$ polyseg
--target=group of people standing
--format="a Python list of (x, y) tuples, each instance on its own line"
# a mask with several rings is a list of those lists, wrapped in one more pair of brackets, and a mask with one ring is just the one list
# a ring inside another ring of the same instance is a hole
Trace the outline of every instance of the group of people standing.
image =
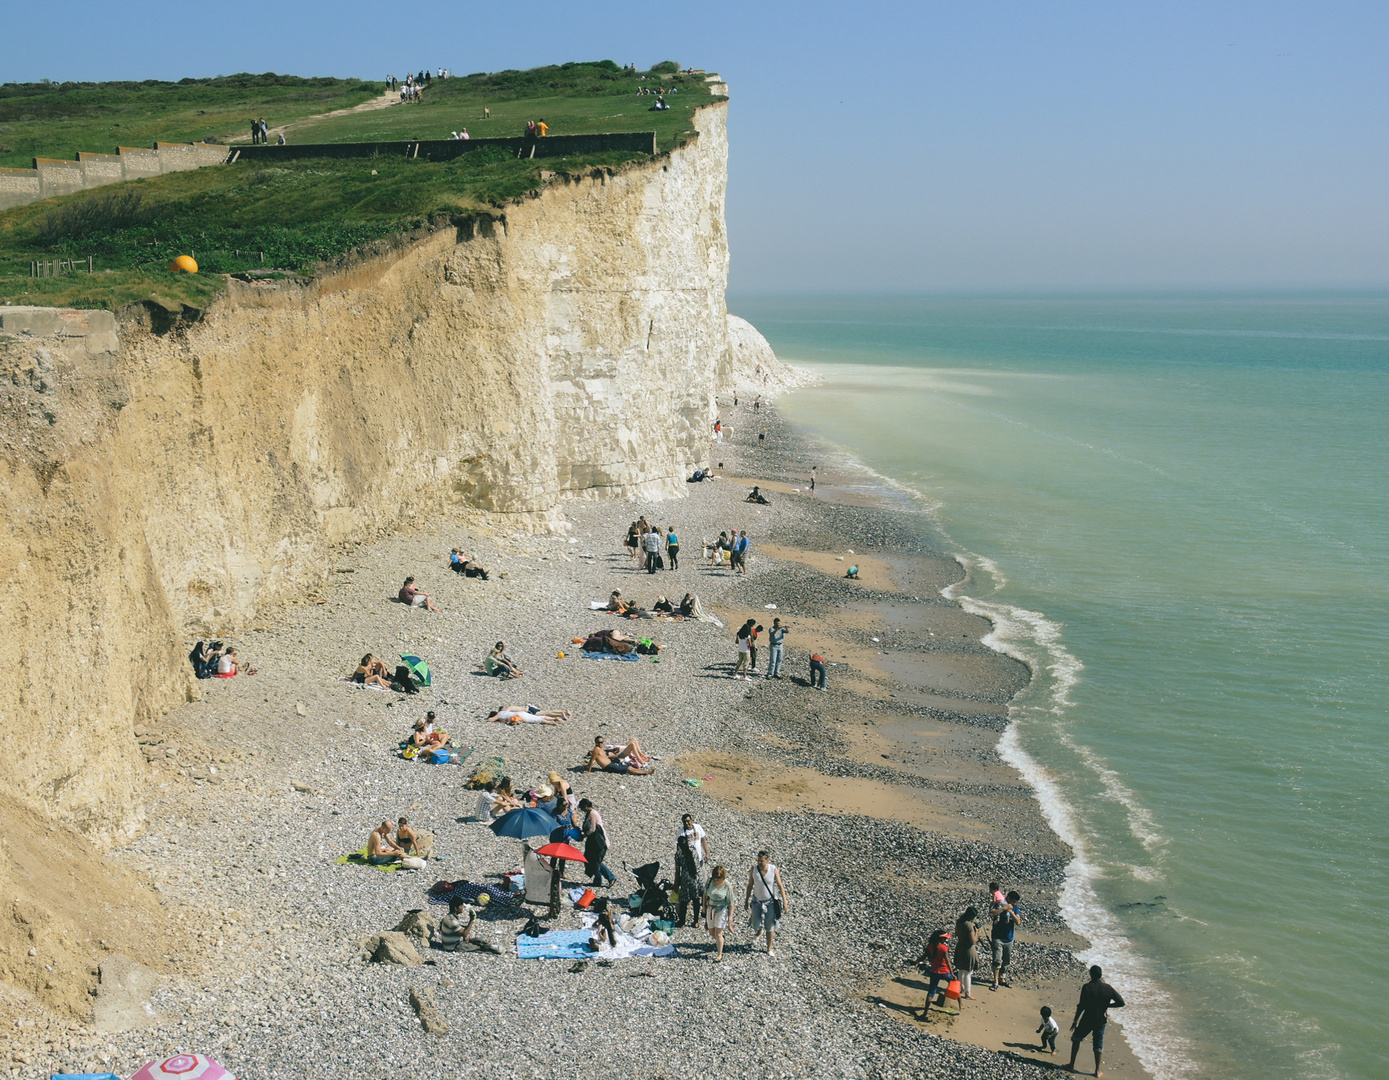
[[(705, 877), (705, 868), (713, 863), (707, 833), (691, 814), (684, 813), (676, 840), (677, 927), (685, 927), (692, 906), (693, 916), (692, 925), (699, 925), (703, 908), (704, 926), (715, 944), (714, 962), (720, 962), (725, 948), (725, 934), (732, 926), (736, 911), (736, 895), (725, 866), (715, 864)], [(762, 849), (750, 871), (744, 897), (744, 906), (749, 910), (749, 924), (754, 935), (765, 935), (767, 956), (774, 956), (774, 934), (779, 920), (790, 911), (789, 897), (778, 867), (770, 861), (769, 853)]]
[(668, 527), (664, 534), (659, 527), (650, 524), (644, 515), (630, 524), (624, 544), (639, 567), (644, 567), (650, 575), (662, 568), (677, 570), (680, 545), (679, 537), (674, 526)]

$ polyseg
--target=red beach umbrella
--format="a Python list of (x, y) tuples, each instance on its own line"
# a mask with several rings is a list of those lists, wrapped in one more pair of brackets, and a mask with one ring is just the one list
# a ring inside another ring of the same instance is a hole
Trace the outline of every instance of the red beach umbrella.
[(215, 1060), (206, 1056), (194, 1054), (184, 1054), (147, 1064), (135, 1073), (130, 1080), (234, 1080), (231, 1073)]
[(538, 849), (536, 854), (543, 857), (557, 858), (571, 861), (586, 862), (586, 855), (570, 845), (563, 843), (550, 843)]

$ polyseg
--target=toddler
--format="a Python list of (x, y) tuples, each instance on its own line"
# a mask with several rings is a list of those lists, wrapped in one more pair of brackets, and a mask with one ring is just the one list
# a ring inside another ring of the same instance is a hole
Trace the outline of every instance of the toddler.
[(1041, 1049), (1045, 1052), (1053, 1054), (1056, 1052), (1056, 1043), (1059, 1031), (1058, 1022), (1053, 1018), (1051, 1007), (1043, 1006), (1040, 1011), (1041, 1023), (1037, 1030), (1041, 1037)]

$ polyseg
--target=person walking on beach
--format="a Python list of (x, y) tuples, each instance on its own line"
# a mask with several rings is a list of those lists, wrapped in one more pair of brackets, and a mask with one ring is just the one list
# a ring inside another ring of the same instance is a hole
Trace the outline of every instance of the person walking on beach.
[(674, 570), (678, 569), (678, 557), (680, 545), (678, 537), (674, 527), (668, 527), (666, 537), (667, 556), (669, 563), (669, 569)]
[(972, 974), (978, 967), (979, 960), (977, 947), (979, 928), (976, 921), (978, 914), (977, 908), (970, 904), (957, 921), (955, 929), (955, 947), (954, 964), (957, 976), (961, 983), (961, 1002), (973, 999), (972, 990)]
[(788, 629), (782, 626), (780, 618), (774, 618), (772, 626), (769, 632), (769, 655), (767, 673), (768, 678), (781, 679), (781, 668), (784, 658), (784, 641)]
[(585, 839), (585, 848), (586, 870), (594, 887), (604, 887), (615, 881), (616, 877), (603, 861), (610, 849), (608, 837), (602, 817), (588, 798), (580, 800), (578, 808), (584, 814), (581, 832)]
[(677, 838), (675, 861), (676, 888), (678, 893), (676, 927), (685, 928), (690, 906), (693, 905), (693, 924), (697, 925), (700, 920), (701, 908), (701, 891), (699, 867), (688, 836), (682, 832)]
[(1096, 964), (1089, 969), (1090, 981), (1082, 987), (1075, 1015), (1071, 1024), (1072, 1040), (1071, 1058), (1066, 1070), (1073, 1072), (1081, 1043), (1087, 1035), (1091, 1035), (1095, 1066), (1095, 1078), (1102, 1078), (1101, 1063), (1108, 1008), (1124, 1008), (1126, 1003), (1120, 994), (1109, 984), (1103, 981), (1101, 968)]
[(716, 945), (716, 953), (713, 962), (721, 962), (724, 946), (724, 936), (731, 923), (735, 913), (733, 891), (728, 879), (726, 868), (720, 865), (715, 867), (705, 887), (703, 898), (705, 909), (706, 928)]
[(678, 836), (684, 836), (688, 841), (697, 865), (702, 868), (711, 855), (706, 833), (703, 827), (696, 823), (691, 813), (684, 813), (681, 819), (681, 828)]
[(775, 927), (782, 916), (789, 911), (789, 900), (777, 866), (771, 863), (767, 850), (758, 851), (756, 862), (750, 872), (745, 898), (750, 907), (751, 928), (754, 936), (763, 931), (766, 937), (766, 955), (774, 958), (773, 941)]
[(1011, 980), (1003, 977), (1010, 971), (1012, 946), (1017, 926), (1022, 921), (1019, 909), (1020, 895), (1017, 891), (1010, 891), (1002, 903), (994, 902), (991, 911), (992, 924), (991, 933), (991, 944), (993, 971), (993, 983), (990, 990), (997, 990), (1001, 984), (1006, 988), (1011, 986)]
[(734, 569), (740, 574), (747, 575), (746, 561), (750, 543), (745, 531), (737, 533), (732, 545), (732, 560)]
[(926, 967), (929, 981), (926, 999), (920, 1014), (922, 1020), (928, 1020), (932, 999), (937, 996), (938, 988), (942, 991), (948, 987), (954, 976), (950, 962), (949, 933), (939, 929), (932, 933), (925, 951), (919, 962)]
[(660, 556), (660, 550), (662, 538), (659, 528), (653, 526), (641, 537), (646, 557), (646, 567), (648, 574), (655, 574), (657, 569), (657, 562)]
[(733, 678), (742, 679), (749, 668), (752, 630), (756, 621), (750, 618), (737, 632), (735, 637), (736, 649), (736, 658)]
[(826, 681), (827, 669), (825, 660), (820, 654), (812, 653), (809, 658), (809, 677), (811, 689), (817, 687), (823, 691), (827, 690)]

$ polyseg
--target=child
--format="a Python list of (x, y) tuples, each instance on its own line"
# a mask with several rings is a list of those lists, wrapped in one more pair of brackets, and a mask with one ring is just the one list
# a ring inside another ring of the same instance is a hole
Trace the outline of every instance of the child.
[(1042, 1021), (1037, 1031), (1041, 1036), (1041, 1051), (1051, 1054), (1056, 1054), (1056, 1043), (1059, 1031), (1058, 1022), (1053, 1018), (1051, 1007), (1043, 1006), (1040, 1011)]

